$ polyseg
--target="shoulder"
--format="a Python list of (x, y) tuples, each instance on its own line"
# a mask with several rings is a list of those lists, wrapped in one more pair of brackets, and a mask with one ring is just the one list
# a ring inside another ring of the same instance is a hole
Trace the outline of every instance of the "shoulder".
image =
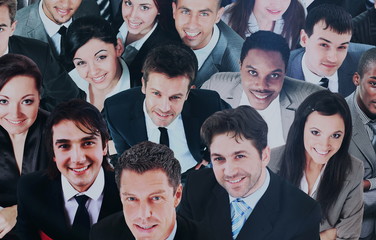
[(363, 161), (362, 161), (357, 158), (353, 156), (351, 156), (351, 169), (349, 169), (349, 171), (347, 175), (347, 178), (352, 180), (356, 179), (357, 180), (361, 180), (363, 179), (364, 171), (364, 166)]
[[(187, 192), (194, 192), (195, 197), (210, 198), (210, 194), (209, 194), (215, 187), (219, 186), (216, 179), (212, 168), (207, 168), (196, 171), (193, 171), (188, 175), (185, 187)], [(196, 201), (201, 201), (198, 199), (196, 199)]]
[(285, 149), (285, 145), (271, 149), (270, 157), (270, 161), (267, 166), (271, 169), (270, 170), (277, 174), (280, 170), (281, 158), (283, 154)]
[(115, 213), (104, 218), (92, 226), (90, 233), (90, 239), (117, 239), (116, 236), (119, 237), (125, 233), (123, 232), (129, 232), (128, 236), (131, 233), (126, 224), (123, 212), (121, 211), (116, 213)]
[(304, 98), (314, 92), (321, 90), (325, 90), (325, 89), (315, 84), (310, 83), (305, 81), (299, 80), (286, 76), (284, 80), (283, 89), (291, 95), (300, 96), (304, 95)]
[(135, 100), (143, 99), (144, 95), (141, 90), (141, 87), (137, 87), (129, 89), (118, 93), (110, 97), (105, 100), (105, 108), (107, 107), (115, 108), (119, 106), (120, 106), (124, 107), (133, 105)]
[(192, 240), (190, 239), (199, 240), (206, 240), (210, 237), (206, 234), (206, 229), (196, 222), (178, 214), (176, 215), (177, 221), (177, 231), (174, 240), (183, 240), (187, 239)]
[(17, 9), (16, 16), (16, 20), (19, 21), (17, 25), (21, 23), (22, 25), (22, 20), (27, 19), (29, 14), (32, 12), (34, 12), (38, 11), (39, 3), (39, 1), (27, 6), (22, 8), (18, 10)]
[(44, 52), (48, 51), (49, 47), (50, 46), (46, 43), (42, 41), (35, 39), (25, 37), (21, 36), (14, 35), (9, 38), (9, 43), (12, 47), (16, 47), (15, 52), (12, 53), (17, 53), (24, 54), (23, 50), (27, 51), (28, 52), (36, 52), (40, 54), (41, 49)]
[[(214, 112), (217, 111), (222, 110), (223, 106), (222, 101), (219, 94), (215, 91), (204, 89), (192, 89), (189, 94), (188, 98), (184, 104), (184, 110), (189, 110), (192, 113), (196, 112), (197, 113), (204, 113), (210, 115)], [(186, 113), (188, 113), (184, 111), (184, 115)]]
[(211, 76), (209, 80), (204, 83), (201, 88), (202, 89), (207, 89), (214, 90), (221, 89), (224, 87), (228, 87), (238, 85), (241, 83), (241, 79), (240, 74), (239, 72), (220, 72)]
[(350, 56), (356, 56), (360, 57), (363, 53), (364, 52), (370, 49), (375, 47), (376, 46), (366, 44), (356, 43), (352, 43), (352, 42), (349, 44), (348, 51), (347, 55)]
[[(220, 31), (220, 40), (222, 36), (229, 42), (228, 47), (231, 48), (236, 49), (237, 52), (240, 52), (241, 50), (242, 45), (244, 41), (244, 39), (242, 38), (233, 30), (225, 23), (221, 20), (217, 23), (217, 25)], [(240, 49), (239, 47), (240, 45)]]
[(50, 184), (53, 180), (50, 179), (47, 174), (46, 171), (38, 171), (32, 173), (26, 174), (21, 176), (19, 181), (18, 184), (19, 193), (26, 196), (27, 195), (37, 195), (37, 193), (41, 191), (43, 192), (45, 190), (46, 186)]

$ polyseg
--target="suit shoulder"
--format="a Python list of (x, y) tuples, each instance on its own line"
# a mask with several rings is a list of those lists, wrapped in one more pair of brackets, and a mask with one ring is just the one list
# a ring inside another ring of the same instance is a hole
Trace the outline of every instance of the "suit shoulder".
[(211, 192), (211, 189), (215, 188), (218, 184), (216, 179), (212, 168), (205, 168), (207, 169), (202, 169), (197, 171), (193, 171), (188, 175), (186, 185), (188, 191), (192, 190), (195, 194), (195, 196), (207, 196), (211, 195), (207, 193)]
[(126, 230), (130, 232), (126, 224), (123, 212), (121, 211), (116, 213), (115, 213), (104, 218), (92, 226), (90, 233), (90, 239), (117, 239), (117, 237), (119, 237), (121, 232)]
[(325, 89), (315, 84), (300, 80), (299, 80), (292, 78), (286, 76), (284, 82), (284, 89), (291, 95), (297, 95), (304, 96), (304, 98), (314, 92), (322, 90), (326, 90)]
[[(18, 22), (19, 20), (21, 24), (23, 20), (28, 18), (29, 13), (36, 7), (35, 5), (39, 3), (39, 1), (35, 3), (17, 10), (15, 18)], [(18, 24), (17, 25), (18, 27)]]
[(292, 50), (290, 54), (290, 57), (289, 62), (291, 62), (295, 60), (297, 56), (301, 55), (305, 52), (305, 48), (297, 48), (299, 49)]
[[(236, 48), (236, 50), (240, 52), (242, 44), (243, 44), (244, 41), (245, 40), (232, 29), (226, 24), (221, 20), (217, 23), (217, 25), (222, 35), (223, 34), (227, 40), (231, 42), (232, 43), (228, 45), (231, 47)], [(239, 48), (240, 45), (240, 50)]]
[(46, 54), (49, 50), (49, 45), (46, 43), (42, 41), (35, 39), (25, 37), (16, 35), (14, 35), (9, 38), (9, 44), (14, 47), (16, 51), (14, 53), (24, 54), (23, 49), (28, 52), (33, 51), (31, 52), (36, 52), (41, 55), (41, 52), (46, 52)]
[(40, 189), (43, 189), (45, 185), (49, 183), (51, 181), (48, 176), (46, 172), (47, 171), (39, 171), (35, 172), (23, 175), (20, 177), (18, 185), (19, 191), (21, 193), (33, 192)]
[(121, 105), (125, 106), (129, 105), (129, 106), (133, 104), (135, 100), (140, 98), (143, 97), (143, 93), (141, 91), (141, 87), (133, 87), (135, 88), (128, 89), (120, 92), (110, 97), (105, 100), (105, 106), (109, 107), (114, 106)]
[(213, 111), (217, 111), (222, 110), (223, 107), (220, 96), (216, 91), (205, 89), (192, 89), (189, 94), (187, 101), (187, 104), (191, 106), (190, 107), (192, 112), (202, 112), (206, 111), (207, 114), (211, 115)]
[(208, 89), (218, 91), (223, 89), (227, 89), (230, 87), (232, 87), (241, 83), (241, 79), (240, 74), (239, 72), (218, 72), (220, 73), (216, 73), (210, 77), (210, 79), (203, 84), (201, 88), (202, 89)]

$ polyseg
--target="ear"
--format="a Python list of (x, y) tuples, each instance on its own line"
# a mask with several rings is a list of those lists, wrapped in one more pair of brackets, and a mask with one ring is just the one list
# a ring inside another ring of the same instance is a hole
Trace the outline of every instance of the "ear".
[(183, 190), (182, 184), (179, 184), (179, 185), (176, 191), (174, 198), (174, 207), (176, 208), (179, 204), (182, 198), (182, 188)]
[(305, 31), (304, 30), (303, 28), (300, 32), (300, 44), (302, 47), (306, 47), (307, 42), (309, 38)]
[(141, 90), (143, 94), (146, 94), (146, 82), (144, 78), (142, 76), (141, 83), (142, 81), (142, 86)]
[(352, 78), (354, 85), (359, 86), (360, 84), (360, 74), (359, 76), (358, 72), (355, 72), (353, 76), (353, 80)]
[(117, 45), (115, 47), (116, 55), (117, 57), (121, 57), (122, 53), (124, 52), (124, 48), (121, 38), (117, 38)]
[(266, 146), (262, 151), (261, 159), (262, 163), (262, 164), (265, 168), (268, 164), (270, 160), (270, 147), (268, 146)]
[(215, 23), (218, 23), (220, 20), (224, 12), (224, 7), (222, 7), (218, 10)]
[(108, 150), (108, 142), (106, 142), (104, 147), (103, 150), (103, 156), (105, 156), (107, 154)]
[(18, 21), (14, 21), (11, 25), (10, 29), (11, 31), (10, 37), (11, 36), (12, 36), (16, 28), (17, 22)]
[(175, 19), (176, 12), (176, 8), (177, 8), (176, 4), (173, 0), (172, 2), (172, 6), (173, 14), (173, 18)]

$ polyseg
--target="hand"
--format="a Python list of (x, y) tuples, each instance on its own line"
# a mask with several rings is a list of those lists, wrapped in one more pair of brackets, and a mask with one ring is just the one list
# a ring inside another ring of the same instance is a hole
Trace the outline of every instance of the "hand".
[(205, 160), (201, 160), (203, 161), (195, 166), (195, 170), (199, 170), (203, 164), (204, 167), (205, 165), (206, 167), (209, 163), (209, 162)]
[(322, 232), (320, 232), (320, 239), (323, 240), (335, 240), (336, 238), (336, 232), (337, 232), (336, 228), (330, 228), (332, 229), (328, 229)]
[(12, 205), (14, 206), (4, 208), (1, 210), (0, 211), (0, 239), (1, 239), (14, 227), (16, 223), (17, 213), (17, 205)]
[(367, 180), (363, 180), (363, 190), (364, 192), (369, 191), (371, 186), (370, 181)]

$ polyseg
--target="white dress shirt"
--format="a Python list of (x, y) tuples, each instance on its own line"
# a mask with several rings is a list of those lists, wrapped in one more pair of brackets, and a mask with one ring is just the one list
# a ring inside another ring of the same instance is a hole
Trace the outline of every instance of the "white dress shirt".
[(194, 50), (193, 50), (195, 54), (198, 61), (198, 69), (200, 69), (212, 51), (215, 47), (218, 42), (220, 34), (220, 31), (216, 24), (214, 24), (212, 37), (211, 38), (208, 44), (204, 47), (200, 49)]
[[(269, 148), (274, 148), (285, 144), (285, 140), (283, 134), (283, 129), (281, 111), (280, 105), (279, 94), (270, 104), (266, 109), (262, 110), (257, 110), (257, 111), (263, 118), (267, 124), (268, 128), (267, 140)], [(239, 106), (240, 105), (244, 105), (251, 106), (249, 101), (243, 89), (241, 98)]]
[(175, 219), (175, 222), (174, 227), (171, 233), (168, 238), (165, 239), (167, 240), (174, 240), (174, 238), (176, 234), (177, 228), (177, 223)]
[[(181, 173), (183, 173), (196, 165), (197, 165), (197, 161), (193, 157), (189, 150), (186, 138), (185, 131), (182, 119), (181, 114), (171, 123), (166, 127), (168, 131), (169, 141), (169, 147), (173, 150), (175, 157), (179, 162), (181, 166)], [(148, 140), (155, 143), (159, 143), (160, 136), (160, 132), (158, 128), (153, 122), (150, 117), (147, 113), (146, 108), (145, 102), (144, 100), (143, 108), (145, 119)]]
[[(158, 22), (156, 22), (151, 30), (140, 39), (129, 44), (131, 46), (132, 46), (138, 50), (140, 50), (140, 49), (142, 46), (154, 31), (156, 28), (158, 24)], [(124, 46), (126, 46), (125, 43), (127, 38), (128, 32), (128, 27), (126, 23), (123, 23), (119, 29), (119, 32), (116, 37), (121, 39)]]
[(79, 195), (85, 195), (89, 197), (85, 205), (88, 211), (90, 219), (90, 225), (95, 224), (98, 220), (99, 215), (102, 204), (103, 198), (103, 192), (105, 184), (105, 180), (104, 173), (103, 169), (101, 168), (94, 182), (88, 190), (84, 192), (79, 192), (71, 186), (67, 178), (61, 175), (61, 179), (64, 202), (64, 206), (67, 219), (69, 226), (72, 226), (76, 212), (78, 208), (78, 204), (74, 197), (74, 196)]
[(317, 191), (322, 178), (322, 176), (326, 167), (327, 164), (325, 164), (321, 170), (319, 175), (316, 180), (313, 186), (310, 194), (308, 194), (309, 190), (308, 182), (306, 176), (305, 172), (303, 172), (303, 176), (300, 183), (300, 189), (312, 198), (315, 199), (316, 199), (317, 195)]
[(52, 40), (57, 53), (60, 54), (61, 48), (60, 50), (61, 40), (61, 36), (58, 32), (63, 25), (67, 28), (69, 27), (69, 26), (72, 22), (72, 18), (70, 19), (66, 22), (60, 25), (57, 24), (48, 18), (44, 12), (42, 6), (43, 0), (39, 2), (39, 13), (41, 20), (48, 35)]
[(329, 79), (328, 88), (330, 91), (334, 92), (338, 92), (338, 71), (337, 71), (331, 76), (319, 76), (309, 70), (305, 62), (306, 56), (305, 52), (302, 59), (302, 68), (305, 80), (306, 81), (314, 84), (319, 85), (320, 80), (325, 77)]

